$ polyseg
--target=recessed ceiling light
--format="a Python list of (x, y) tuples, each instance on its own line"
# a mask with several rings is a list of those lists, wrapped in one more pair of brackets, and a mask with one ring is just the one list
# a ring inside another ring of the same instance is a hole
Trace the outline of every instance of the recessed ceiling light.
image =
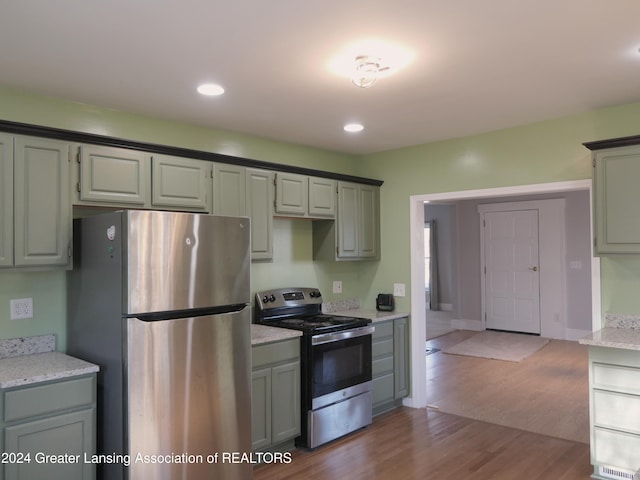
[(203, 84), (198, 86), (197, 90), (200, 94), (208, 96), (217, 96), (222, 95), (225, 91), (223, 87), (217, 84)]
[(355, 123), (345, 124), (344, 129), (345, 131), (350, 133), (354, 133), (361, 132), (364, 128), (363, 124)]

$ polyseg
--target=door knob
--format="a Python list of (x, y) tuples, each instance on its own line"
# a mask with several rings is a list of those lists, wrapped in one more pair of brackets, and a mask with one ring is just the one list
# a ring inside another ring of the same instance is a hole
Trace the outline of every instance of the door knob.
[(528, 269), (533, 271), (536, 272), (537, 272), (538, 268), (537, 270), (537, 266), (533, 266), (535, 267), (529, 267)]

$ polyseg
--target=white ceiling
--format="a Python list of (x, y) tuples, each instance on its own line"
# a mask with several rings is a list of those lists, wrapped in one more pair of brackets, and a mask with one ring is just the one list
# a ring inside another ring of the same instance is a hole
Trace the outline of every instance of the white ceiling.
[[(5, 0), (0, 13), (0, 85), (100, 106), (349, 153), (363, 154), (499, 129), (640, 100), (640, 1), (634, 0), (340, 0)], [(328, 70), (330, 59), (351, 44), (367, 38), (383, 39), (407, 47), (415, 55), (412, 63), (394, 76), (382, 79), (369, 89), (359, 89)], [(216, 81), (227, 89), (223, 97), (207, 98), (196, 94), (195, 87), (203, 81)], [(341, 127), (354, 119), (366, 125), (360, 134), (346, 134)]]

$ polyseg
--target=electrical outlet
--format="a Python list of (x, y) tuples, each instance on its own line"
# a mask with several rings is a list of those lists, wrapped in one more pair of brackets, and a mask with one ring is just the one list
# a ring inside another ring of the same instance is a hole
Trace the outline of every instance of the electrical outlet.
[(394, 285), (394, 296), (397, 297), (405, 297), (405, 284), (401, 283), (397, 283), (395, 284)]
[(10, 316), (11, 320), (24, 319), (33, 318), (33, 302), (32, 298), (24, 298), (20, 299), (10, 299)]
[(333, 292), (334, 294), (338, 294), (342, 293), (342, 282), (340, 281), (333, 281)]

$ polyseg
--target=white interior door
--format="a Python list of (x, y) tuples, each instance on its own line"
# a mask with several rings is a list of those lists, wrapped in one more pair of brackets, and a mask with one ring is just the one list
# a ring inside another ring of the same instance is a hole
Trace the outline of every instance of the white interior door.
[(540, 334), (539, 268), (538, 221), (538, 210), (517, 210), (519, 211), (487, 212), (483, 215), (485, 278), (485, 300), (486, 328), (491, 329)]

